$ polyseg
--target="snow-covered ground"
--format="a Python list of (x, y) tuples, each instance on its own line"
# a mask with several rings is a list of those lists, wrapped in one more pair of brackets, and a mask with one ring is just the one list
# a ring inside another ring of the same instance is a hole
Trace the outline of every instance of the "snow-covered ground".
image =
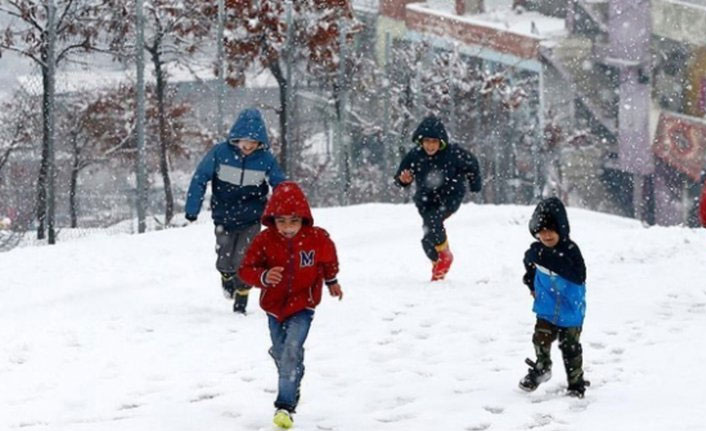
[[(419, 247), (420, 221), (412, 205), (375, 205), (314, 210), (316, 223), (328, 229), (338, 245), (345, 298), (340, 303), (326, 296), (317, 311), (307, 345), (303, 395), (294, 426), (301, 430), (706, 430), (706, 346), (706, 230), (645, 228), (635, 221), (569, 208), (574, 240), (581, 246), (588, 268), (588, 308), (583, 338), (586, 377), (593, 383), (582, 401), (562, 395), (565, 377), (556, 345), (553, 352), (556, 366), (553, 379), (531, 394), (521, 393), (516, 384), (525, 372), (524, 358), (532, 355), (531, 335), (534, 320), (529, 292), (521, 283), (522, 255), (531, 240), (526, 227), (531, 207), (466, 205), (447, 223), (456, 262), (446, 282), (428, 283), (429, 267)], [(267, 353), (269, 343), (265, 316), (253, 299), (248, 316), (235, 316), (221, 294), (214, 262), (212, 227), (207, 214), (194, 226), (140, 235), (98, 235), (48, 247), (24, 247), (0, 255), (0, 429), (51, 430), (229, 430), (270, 430), (277, 371)]]

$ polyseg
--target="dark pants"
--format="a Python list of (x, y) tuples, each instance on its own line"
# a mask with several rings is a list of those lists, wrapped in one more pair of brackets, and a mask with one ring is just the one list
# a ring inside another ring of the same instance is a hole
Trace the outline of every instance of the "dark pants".
[[(221, 225), (216, 225), (215, 229), (217, 258), (216, 263), (216, 267), (218, 271), (227, 276), (235, 276), (246, 251), (249, 245), (260, 230), (260, 226), (258, 223), (241, 229), (228, 229)], [(237, 277), (234, 277), (235, 289), (246, 289), (250, 287), (246, 285)]]
[(303, 346), (308, 334), (314, 314), (313, 310), (303, 310), (291, 316), (281, 323), (274, 317), (268, 315), (269, 328), (272, 345), (270, 353), (274, 360), (278, 371), (278, 394), (275, 403), (275, 408), (282, 408), (294, 413), (299, 400), (301, 381), (305, 371), (304, 362), (304, 350)]
[(446, 219), (458, 210), (462, 202), (462, 199), (456, 199), (445, 204), (417, 204), (418, 211), (423, 220), (423, 230), (424, 234), (421, 242), (424, 251), (428, 258), (433, 261), (438, 260), (438, 253), (435, 246), (443, 244), (447, 239), (444, 223), (445, 218)]
[(538, 318), (535, 327), (533, 338), (533, 342), (537, 358), (537, 363), (541, 369), (549, 367), (550, 369), (552, 364), (551, 357), (551, 345), (558, 337), (560, 351), (561, 351), (569, 385), (583, 381), (582, 355), (582, 347), (580, 343), (580, 335), (583, 327), (573, 327), (565, 328), (559, 327), (545, 320)]

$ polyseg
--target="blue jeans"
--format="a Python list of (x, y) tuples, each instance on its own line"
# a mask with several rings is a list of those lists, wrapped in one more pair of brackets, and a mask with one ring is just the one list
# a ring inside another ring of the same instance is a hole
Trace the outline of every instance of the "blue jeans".
[(304, 350), (303, 346), (308, 334), (314, 313), (312, 310), (303, 310), (291, 316), (281, 323), (268, 314), (270, 335), (272, 342), (272, 347), (269, 352), (273, 358), (278, 370), (278, 394), (275, 404), (275, 408), (282, 408), (294, 412), (299, 400), (299, 389), (305, 368), (303, 363), (304, 355)]

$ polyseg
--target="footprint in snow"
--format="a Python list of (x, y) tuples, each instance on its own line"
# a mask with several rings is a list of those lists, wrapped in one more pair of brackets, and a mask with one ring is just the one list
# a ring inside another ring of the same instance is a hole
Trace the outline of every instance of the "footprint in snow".
[(386, 339), (379, 340), (377, 343), (378, 345), (383, 346), (391, 344), (394, 341), (390, 338), (384, 338)]
[(221, 395), (217, 393), (204, 393), (197, 396), (197, 397), (190, 400), (189, 401), (190, 403), (194, 403), (211, 400)]
[(397, 414), (381, 417), (376, 418), (377, 421), (383, 423), (391, 423), (414, 419), (415, 417), (416, 416), (410, 413), (406, 413), (404, 414)]
[(604, 344), (596, 342), (590, 342), (589, 345), (592, 349), (599, 350), (601, 350), (605, 348), (606, 347)]
[(483, 409), (491, 413), (492, 414), (499, 414), (503, 413), (505, 409), (503, 407), (491, 406), (484, 406)]
[(691, 313), (702, 314), (706, 313), (706, 303), (695, 303), (697, 304), (692, 304), (687, 310), (687, 312)]
[(138, 408), (142, 405), (141, 404), (133, 403), (126, 403), (128, 404), (123, 404), (117, 409), (120, 411), (137, 409)]
[(554, 417), (550, 414), (536, 414), (534, 417), (534, 423), (527, 425), (528, 429), (533, 429), (543, 427), (548, 425), (554, 422)]

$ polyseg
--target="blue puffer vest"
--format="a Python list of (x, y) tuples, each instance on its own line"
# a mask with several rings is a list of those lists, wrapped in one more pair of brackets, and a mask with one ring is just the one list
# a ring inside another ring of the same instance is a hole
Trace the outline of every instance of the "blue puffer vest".
[(585, 284), (574, 283), (537, 264), (534, 281), (535, 297), (533, 308), (538, 317), (561, 327), (573, 327), (582, 326), (586, 310), (586, 303), (585, 299), (586, 289)]

